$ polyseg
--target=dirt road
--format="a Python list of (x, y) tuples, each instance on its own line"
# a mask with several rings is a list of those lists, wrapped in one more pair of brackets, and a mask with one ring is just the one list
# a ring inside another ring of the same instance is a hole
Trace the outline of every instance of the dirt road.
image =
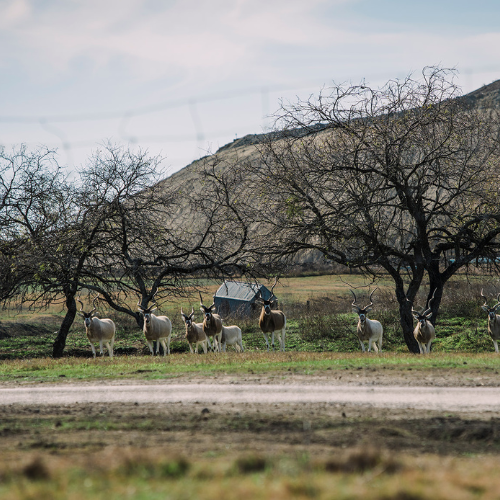
[(221, 404), (232, 403), (273, 404), (297, 404), (308, 403), (345, 404), (376, 408), (401, 409), (411, 409), (462, 412), (500, 412), (500, 387), (440, 387), (364, 386), (316, 384), (301, 383), (269, 384), (241, 383), (237, 384), (203, 383), (157, 383), (153, 384), (107, 385), (65, 384), (42, 387), (20, 387), (0, 388), (0, 405), (20, 404), (25, 405), (67, 405), (79, 403), (138, 403), (145, 404), (186, 403)]

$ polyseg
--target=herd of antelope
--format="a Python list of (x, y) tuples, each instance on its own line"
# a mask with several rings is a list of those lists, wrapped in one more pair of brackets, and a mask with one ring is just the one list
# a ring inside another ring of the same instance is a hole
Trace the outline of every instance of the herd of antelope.
[[(214, 352), (225, 352), (227, 346), (232, 346), (240, 352), (244, 351), (241, 329), (237, 325), (225, 326), (221, 317), (215, 313), (215, 302), (208, 308), (203, 303), (203, 299), (200, 292), (200, 309), (204, 316), (202, 323), (194, 323), (194, 307), (189, 315), (185, 314), (181, 306), (181, 313), (186, 329), (184, 336), (188, 343), (191, 353), (197, 353), (200, 345), (206, 355), (208, 348)], [(99, 295), (93, 301), (93, 308), (89, 313), (83, 312), (83, 304), (80, 299), (81, 308), (78, 314), (83, 317), (87, 336), (92, 348), (93, 358), (97, 357), (94, 343), (99, 343), (101, 356), (104, 356), (103, 345), (107, 347), (109, 356), (113, 358), (113, 348), (116, 328), (112, 319), (97, 319), (96, 312)], [(150, 352), (154, 355), (153, 342), (156, 342), (156, 354), (160, 353), (158, 345), (162, 344), (164, 356), (170, 353), (170, 345), (172, 333), (172, 323), (167, 316), (157, 316), (151, 312), (158, 309), (153, 296), (154, 305), (145, 308), (138, 302), (137, 306), (144, 318), (143, 330)], [(368, 342), (368, 351), (382, 352), (383, 326), (378, 320), (368, 319), (367, 314), (373, 307), (372, 297), (377, 288), (369, 296), (370, 303), (362, 309), (358, 304), (355, 293), (351, 290), (354, 299), (352, 303), (352, 312), (358, 315), (357, 333), (362, 351), (366, 353), (365, 342)], [(259, 291), (255, 301), (263, 306), (259, 319), (259, 326), (262, 331), (268, 351), (270, 350), (268, 334), (271, 334), (271, 344), (274, 352), (274, 336), (276, 331), (278, 338), (280, 351), (285, 351), (286, 316), (283, 312), (272, 308), (273, 291), (277, 282), (276, 278), (268, 301), (262, 298)], [(411, 312), (417, 323), (413, 333), (421, 354), (430, 353), (432, 342), (435, 338), (435, 329), (429, 320), (432, 316), (431, 306), (435, 294), (435, 290), (426, 307), (419, 312), (411, 308)], [(500, 315), (495, 314), (500, 305), (500, 292), (498, 295), (494, 307), (488, 307), (486, 297), (481, 289), (481, 297), (485, 299), (482, 309), (488, 316), (488, 332), (492, 339), (496, 353), (499, 353), (498, 342), (500, 338)]]

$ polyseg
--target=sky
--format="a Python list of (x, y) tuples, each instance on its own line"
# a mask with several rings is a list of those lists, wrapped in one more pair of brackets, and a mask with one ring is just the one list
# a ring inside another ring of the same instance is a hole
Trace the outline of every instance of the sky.
[(334, 83), (382, 85), (389, 80), (419, 74), (425, 66), (437, 65), (458, 70), (457, 82), (465, 93), (500, 79), (500, 2), (496, 0), (418, 0), (410, 3), (397, 0), (21, 0), (0, 0), (0, 146), (10, 149), (24, 143), (31, 149), (42, 145), (58, 149), (59, 162), (71, 171), (85, 165), (94, 150), (108, 141), (134, 149), (139, 147), (164, 158), (163, 165), (168, 175), (243, 135), (268, 131), (281, 100), (306, 99)]

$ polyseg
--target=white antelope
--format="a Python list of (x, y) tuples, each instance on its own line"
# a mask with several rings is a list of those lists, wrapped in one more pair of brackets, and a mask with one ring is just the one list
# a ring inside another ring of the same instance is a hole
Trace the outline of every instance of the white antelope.
[[(185, 337), (188, 342), (191, 353), (198, 353), (198, 347), (201, 343), (201, 345), (205, 354), (207, 353), (207, 348), (208, 338), (205, 333), (203, 329), (203, 323), (195, 323), (191, 320), (193, 320), (194, 312), (194, 307), (190, 315), (184, 314), (181, 307), (181, 315), (184, 320), (186, 328), (186, 332)], [(196, 347), (193, 351), (193, 344)]]
[(412, 305), (412, 311), (413, 317), (417, 320), (417, 324), (414, 330), (414, 336), (419, 346), (420, 354), (430, 353), (430, 350), (432, 342), (435, 338), (435, 329), (429, 320), (432, 316), (431, 305), (436, 291), (435, 289), (433, 294), (427, 305), (427, 309), (420, 312), (414, 310)]
[(221, 351), (224, 352), (226, 351), (226, 346), (238, 346), (240, 352), (244, 352), (242, 341), (242, 332), (240, 328), (235, 325), (230, 326), (222, 326), (221, 345)]
[(110, 319), (98, 319), (93, 312), (96, 311), (96, 303), (99, 299), (99, 295), (93, 299), (93, 310), (86, 314), (83, 310), (83, 303), (78, 297), (77, 301), (81, 303), (81, 308), (78, 314), (83, 317), (87, 336), (92, 348), (93, 357), (96, 358), (96, 351), (93, 343), (99, 342), (100, 350), (100, 354), (104, 357), (103, 344), (107, 347), (109, 356), (113, 358), (113, 350), (115, 335), (115, 323)]
[(152, 356), (154, 354), (153, 349), (153, 341), (156, 341), (156, 354), (159, 354), (159, 345), (162, 345), (165, 357), (167, 353), (170, 354), (170, 345), (172, 330), (172, 324), (170, 320), (167, 316), (157, 316), (151, 313), (158, 308), (155, 301), (152, 307), (145, 308), (138, 302), (138, 310), (143, 314), (144, 319), (143, 331)]
[(269, 348), (268, 334), (271, 333), (271, 343), (274, 352), (274, 333), (278, 331), (278, 338), (280, 346), (280, 351), (285, 351), (286, 315), (280, 310), (275, 310), (271, 309), (271, 304), (273, 301), (273, 291), (278, 281), (277, 277), (271, 289), (271, 294), (268, 300), (264, 300), (260, 295), (260, 289), (256, 301), (262, 304), (262, 310), (259, 319), (259, 326), (263, 333), (268, 352)]
[(481, 289), (481, 295), (485, 300), (485, 304), (481, 307), (488, 315), (488, 332), (493, 342), (495, 350), (495, 353), (499, 353), (498, 342), (500, 339), (500, 316), (496, 314), (497, 307), (500, 307), (500, 292), (497, 296), (497, 303), (491, 308), (487, 306), (487, 299), (484, 295)]
[(375, 351), (376, 352), (382, 351), (382, 346), (383, 328), (380, 322), (376, 320), (367, 319), (367, 314), (371, 309), (373, 305), (372, 298), (373, 294), (377, 289), (377, 288), (370, 294), (369, 301), (370, 299), (370, 304), (361, 309), (356, 303), (357, 299), (353, 291), (351, 290), (354, 300), (352, 303), (352, 311), (358, 315), (359, 319), (357, 327), (357, 333), (361, 346), (363, 352), (367, 352), (365, 350), (364, 342), (368, 340), (368, 352), (370, 352), (372, 344)]
[[(200, 310), (204, 313), (203, 327), (204, 331), (207, 337), (213, 337), (213, 350), (221, 351), (222, 323), (222, 319), (219, 315), (214, 313), (213, 310), (215, 310), (215, 302), (209, 307), (204, 306), (203, 303), (201, 292), (199, 292), (200, 300)], [(210, 347), (210, 341), (209, 344)]]

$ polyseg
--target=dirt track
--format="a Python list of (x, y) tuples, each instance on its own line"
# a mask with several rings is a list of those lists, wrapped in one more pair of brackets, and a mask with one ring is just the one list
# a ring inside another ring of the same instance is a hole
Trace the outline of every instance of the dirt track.
[(330, 371), (326, 376), (291, 376), (262, 377), (251, 375), (204, 378), (187, 376), (170, 382), (113, 381), (101, 384), (64, 382), (49, 384), (26, 384), (13, 381), (0, 386), (0, 455), (15, 460), (26, 451), (43, 450), (64, 454), (87, 453), (118, 445), (139, 448), (158, 448), (165, 452), (177, 452), (194, 457), (206, 453), (234, 453), (244, 450), (266, 453), (293, 453), (305, 451), (315, 456), (337, 453), (339, 448), (369, 445), (411, 453), (427, 452), (453, 455), (465, 453), (497, 453), (500, 448), (500, 387), (497, 373), (469, 373), (467, 377), (449, 373), (427, 378), (405, 370), (374, 374), (364, 371)]
[(246, 383), (173, 383), (102, 385), (59, 384), (43, 387), (20, 387), (0, 388), (0, 405), (20, 404), (25, 405), (69, 405), (79, 403), (154, 403), (158, 404), (175, 403), (191, 404), (196, 403), (210, 404), (247, 403), (264, 405), (277, 404), (345, 404), (365, 407), (463, 412), (500, 412), (500, 387), (419, 387), (363, 385), (359, 386), (304, 382), (300, 383), (266, 384)]

